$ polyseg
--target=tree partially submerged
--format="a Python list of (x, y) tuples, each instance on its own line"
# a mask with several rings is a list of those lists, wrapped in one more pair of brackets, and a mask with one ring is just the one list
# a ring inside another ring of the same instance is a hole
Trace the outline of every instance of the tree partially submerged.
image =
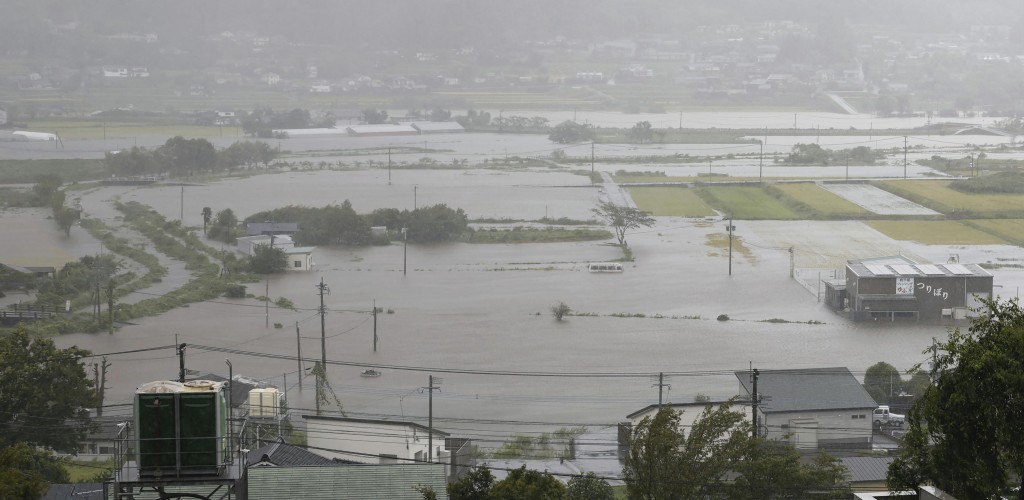
[(618, 205), (608, 201), (600, 202), (598, 207), (592, 210), (595, 215), (605, 221), (614, 228), (619, 245), (626, 246), (625, 236), (627, 231), (643, 227), (650, 227), (655, 223), (655, 219), (649, 213), (633, 207)]
[(923, 484), (932, 484), (959, 498), (994, 498), (1002, 496), (1024, 499), (1024, 362), (1024, 311), (1014, 298), (1006, 303), (986, 299), (981, 314), (973, 320), (967, 332), (955, 329), (946, 342), (937, 345), (931, 375), (934, 382), (915, 403), (908, 415), (908, 429), (903, 441), (902, 452), (889, 467), (888, 482), (890, 490), (918, 489)]

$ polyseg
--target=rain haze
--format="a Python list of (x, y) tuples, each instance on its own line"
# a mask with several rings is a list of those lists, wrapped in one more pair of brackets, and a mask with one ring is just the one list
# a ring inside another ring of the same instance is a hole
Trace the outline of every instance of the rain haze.
[[(5, 324), (91, 351), (87, 370), (106, 359), (104, 415), (131, 418), (137, 388), (147, 382), (214, 375), (281, 390), (296, 426), (313, 413), (428, 425), (473, 442), (482, 458), (517, 436), (537, 437), (568, 427), (607, 432), (647, 405), (739, 399), (750, 402), (737, 371), (845, 368), (862, 383), (868, 367), (885, 361), (903, 372), (929, 364), (931, 345), (968, 321), (983, 298), (1015, 299), (1024, 281), (1024, 192), (974, 187), (1016, 184), (1024, 157), (1024, 18), (1019, 1), (712, 2), (634, 1), (184, 1), (166, 2), (3, 0), (0, 35), (0, 261), (7, 273), (110, 259), (113, 313), (102, 290), (54, 287), (62, 272), (29, 286), (0, 277), (0, 306), (15, 313), (33, 305), (59, 308), (58, 318), (22, 318)], [(317, 400), (317, 363), (336, 399)], [(32, 199), (53, 178), (61, 203)], [(896, 290), (868, 292), (869, 280), (886, 277)], [(264, 252), (280, 252), (280, 266), (259, 267)]]

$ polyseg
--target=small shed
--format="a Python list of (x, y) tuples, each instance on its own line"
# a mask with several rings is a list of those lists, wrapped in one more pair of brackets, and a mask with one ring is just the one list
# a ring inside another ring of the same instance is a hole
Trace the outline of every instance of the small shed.
[(312, 254), (316, 247), (292, 247), (285, 250), (288, 262), (286, 269), (290, 271), (311, 271), (314, 265)]
[(465, 133), (465, 128), (456, 121), (434, 122), (427, 121), (425, 122), (414, 122), (410, 125), (417, 130), (421, 135), (434, 134)]

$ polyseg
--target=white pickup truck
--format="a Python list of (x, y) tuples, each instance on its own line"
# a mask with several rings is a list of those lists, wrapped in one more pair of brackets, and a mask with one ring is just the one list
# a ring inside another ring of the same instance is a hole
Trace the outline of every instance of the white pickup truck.
[(884, 426), (889, 426), (902, 427), (905, 420), (905, 415), (892, 413), (887, 405), (881, 405), (873, 411), (873, 421), (876, 428), (880, 428)]

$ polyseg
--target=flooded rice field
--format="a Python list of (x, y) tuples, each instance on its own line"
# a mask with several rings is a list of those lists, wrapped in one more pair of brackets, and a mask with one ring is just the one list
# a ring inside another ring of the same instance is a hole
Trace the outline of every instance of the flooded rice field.
[[(187, 343), (187, 369), (227, 375), (227, 358), (237, 373), (287, 389), (291, 408), (312, 409), (313, 378), (298, 379), (303, 370), (291, 356), (319, 359), (322, 336), (316, 285), (322, 280), (330, 288), (324, 330), (330, 382), (349, 415), (426, 418), (428, 374), (444, 379), (432, 402), (438, 426), (454, 434), (470, 435), (481, 420), (521, 427), (531, 422), (551, 426), (615, 422), (659, 398), (652, 377), (663, 371), (671, 385), (667, 401), (690, 402), (698, 393), (721, 399), (737, 393), (735, 370), (847, 366), (857, 375), (879, 360), (906, 369), (929, 358), (924, 349), (947, 334), (947, 326), (906, 323), (852, 323), (828, 311), (813, 292), (791, 278), (791, 265), (829, 273), (848, 259), (900, 253), (941, 263), (955, 252), (962, 262), (1024, 261), (1020, 248), (927, 246), (893, 240), (858, 222), (735, 221), (737, 241), (747, 250), (729, 257), (726, 248), (708, 243), (725, 233), (724, 221), (660, 217), (655, 225), (626, 235), (635, 259), (620, 273), (589, 273), (585, 263), (618, 259), (623, 253), (609, 242), (496, 245), (449, 244), (316, 249), (314, 272), (288, 272), (248, 286), (249, 294), (290, 298), (296, 310), (269, 307), (252, 299), (220, 299), (192, 305), (121, 327), (115, 334), (72, 334), (55, 339), (61, 347), (77, 345), (101, 354)], [(184, 186), (102, 187), (76, 192), (86, 215), (119, 226), (112, 201), (138, 201), (201, 231), (201, 208), (232, 209), (240, 217), (286, 205), (320, 206), (349, 200), (360, 214), (388, 206), (403, 209), (442, 203), (465, 210), (470, 218), (538, 219), (542, 217), (588, 219), (604, 192), (583, 176), (551, 171), (457, 170), (392, 170), (349, 171), (294, 171)], [(3, 231), (19, 230), (21, 237), (0, 242), (3, 260), (37, 266), (42, 255), (62, 262), (100, 251), (98, 243), (77, 227), (66, 240), (42, 211), (6, 211), (0, 221)], [(172, 348), (111, 356), (107, 404), (127, 404), (136, 386), (149, 380), (177, 378), (178, 361)], [(1011, 295), (1024, 281), (1018, 270), (996, 270), (997, 293)], [(563, 301), (577, 313), (557, 322), (549, 307)], [(381, 378), (361, 378), (364, 367), (378, 367)], [(172, 280), (184, 280), (184, 267), (171, 265)], [(377, 348), (374, 352), (374, 304), (383, 310), (376, 317)], [(513, 138), (527, 148), (536, 138)]]

